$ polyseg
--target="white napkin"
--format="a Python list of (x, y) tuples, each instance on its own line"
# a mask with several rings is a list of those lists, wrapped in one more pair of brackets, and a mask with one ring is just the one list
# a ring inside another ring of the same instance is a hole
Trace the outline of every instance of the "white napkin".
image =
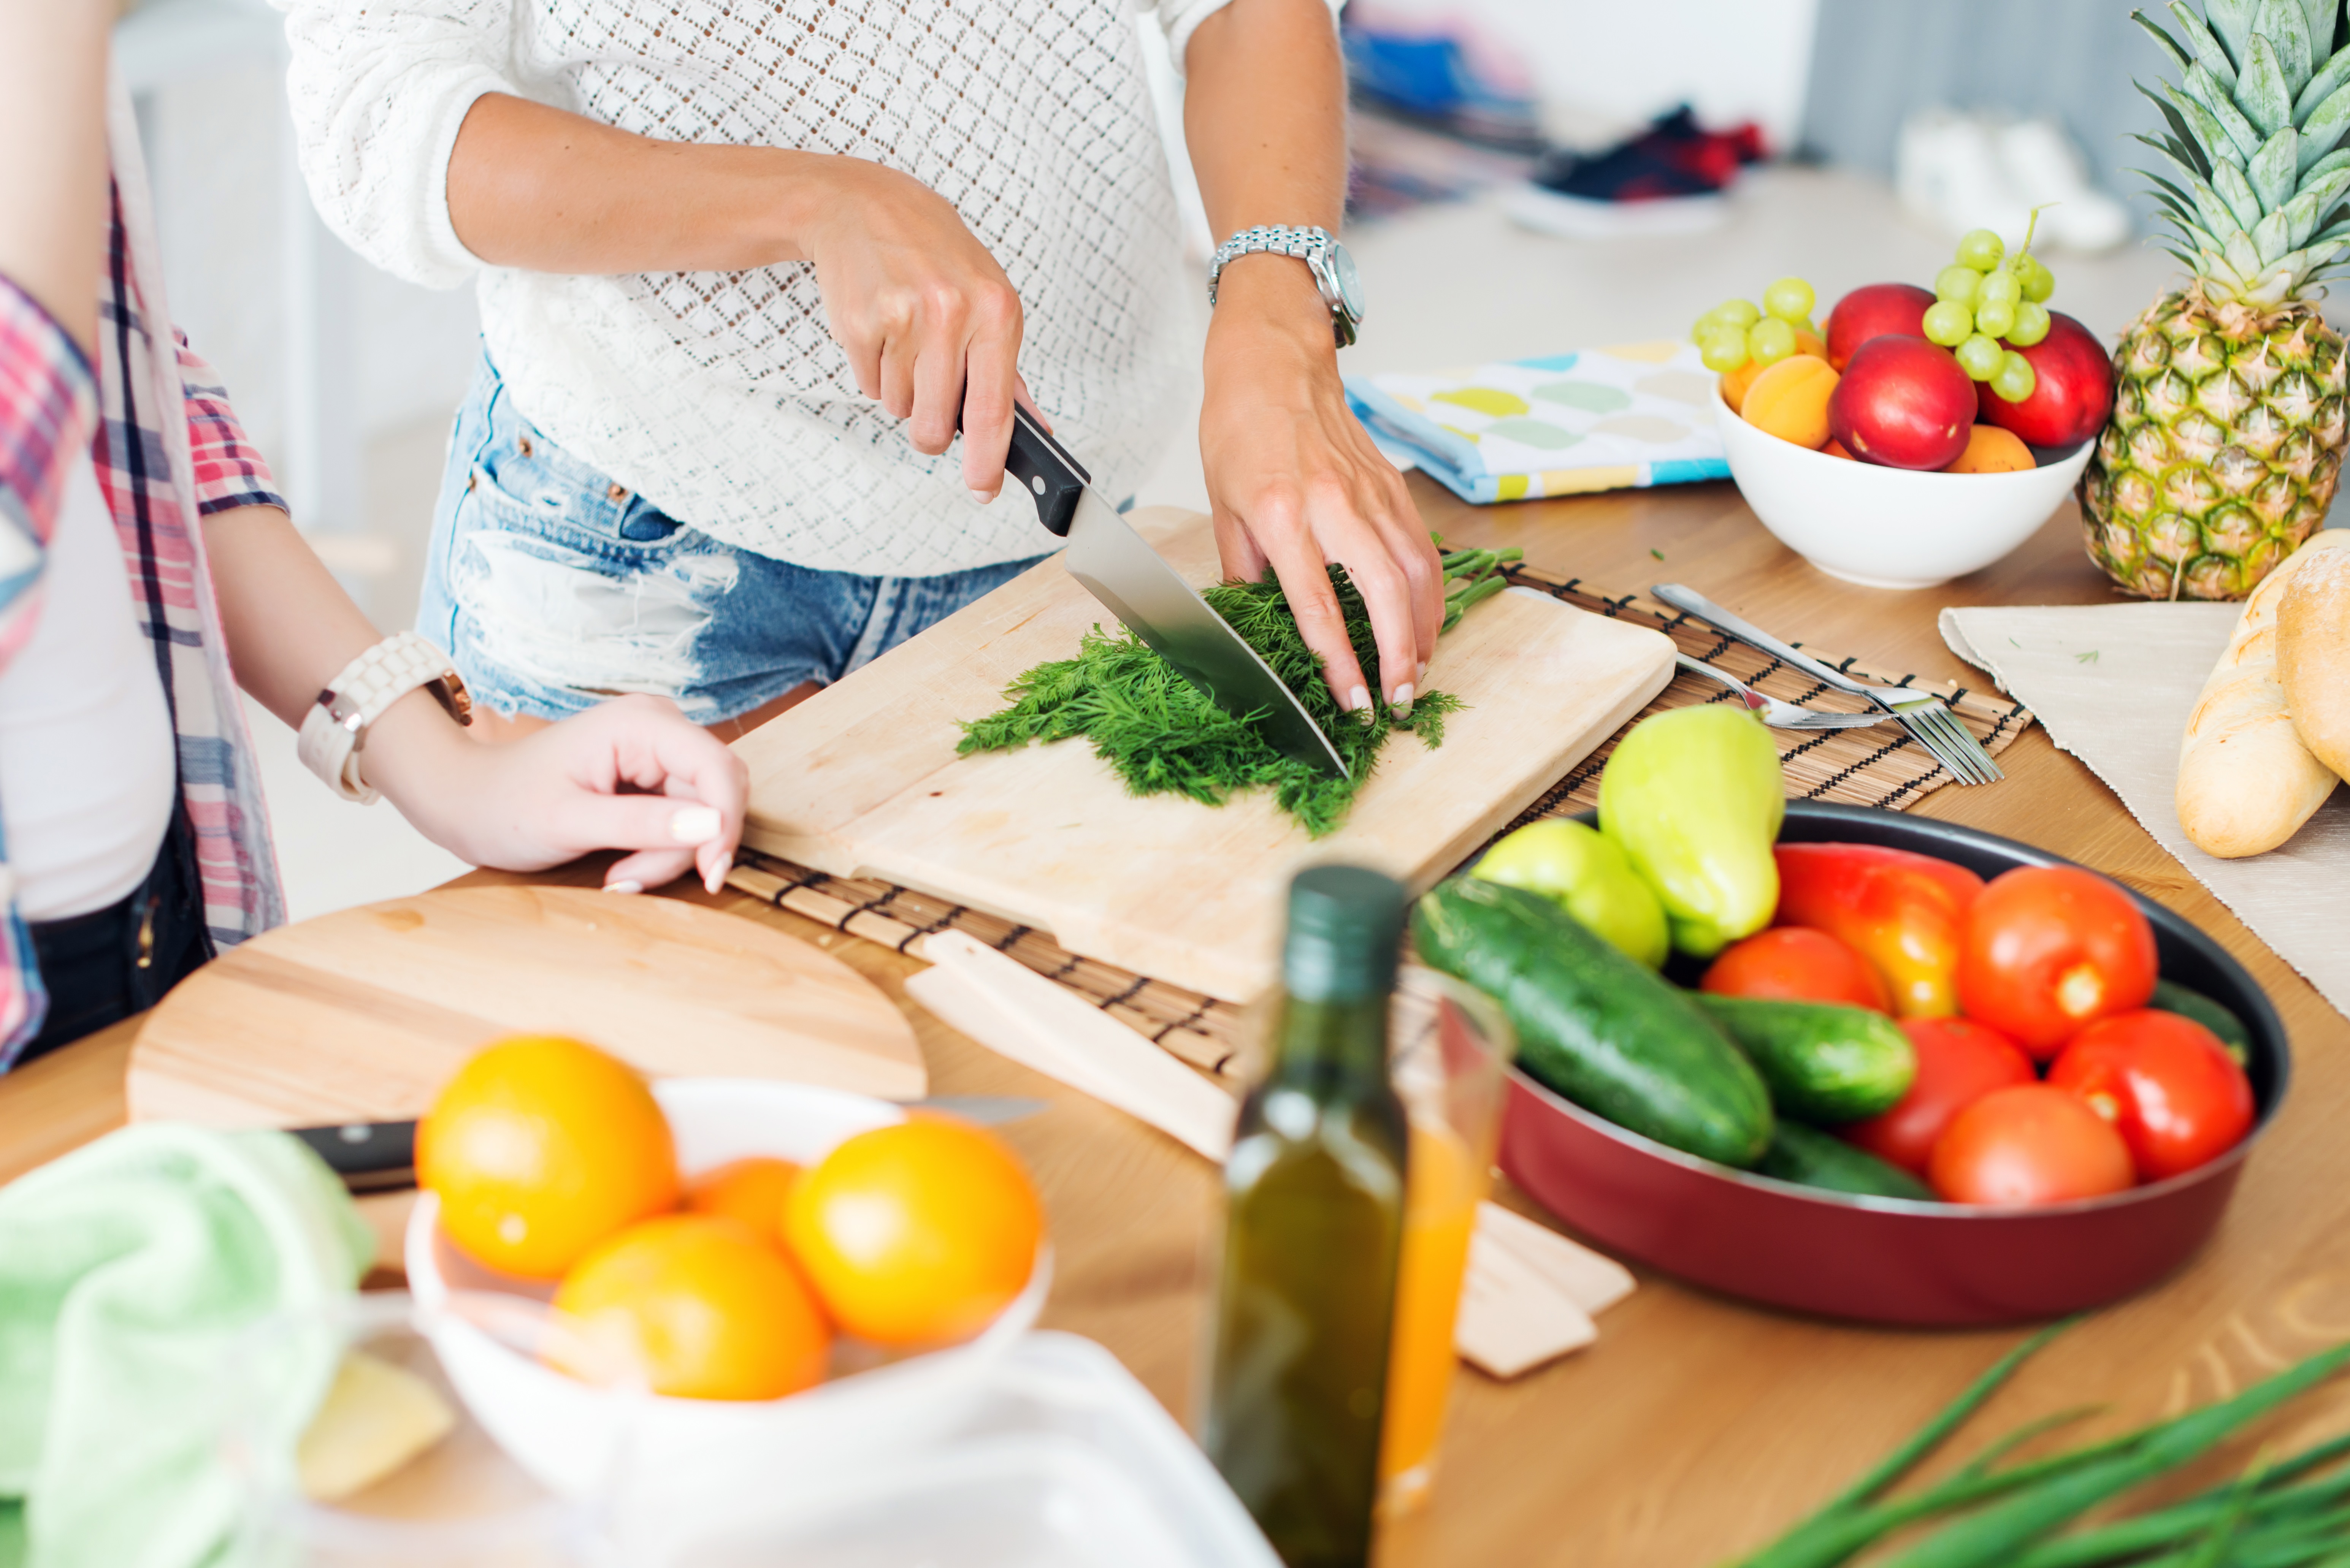
[[(1082, 998), (962, 932), (946, 929), (924, 938), (920, 951), (933, 966), (908, 979), (907, 992), (944, 1022), (998, 1053), (1110, 1104), (1220, 1163), (1230, 1151), (1237, 1106), (1228, 1094)], [(1456, 1334), (1457, 1353), (1493, 1376), (1510, 1378), (1592, 1342), (1597, 1333), (1590, 1317), (1631, 1292), (1634, 1279), (1619, 1263), (1488, 1201), (1481, 1205)]]
[[(2210, 857), (2190, 844), (2178, 822), (2174, 801), (2180, 740), (2199, 691), (2231, 635), (2241, 607), (2233, 604), (2132, 603), (2102, 606), (1944, 608), (1939, 627), (1954, 653), (1990, 672), (2002, 689), (2029, 707), (2057, 746), (2077, 756), (2111, 787), (2144, 827), (2338, 1010), (2350, 1013), (2350, 951), (2335, 932), (2343, 888), (2350, 884), (2350, 791), (2338, 791), (2287, 844), (2267, 854), (2231, 860)], [(2043, 845), (2060, 854), (2071, 852), (2059, 835)]]

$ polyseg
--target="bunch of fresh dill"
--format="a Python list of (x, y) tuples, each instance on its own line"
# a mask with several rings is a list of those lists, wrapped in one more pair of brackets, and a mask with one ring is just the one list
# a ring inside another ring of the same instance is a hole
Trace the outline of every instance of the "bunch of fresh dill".
[[(1205, 590), (1203, 597), (1264, 659), (1332, 741), (1348, 772), (1340, 779), (1277, 751), (1254, 724), (1224, 712), (1130, 632), (1096, 628), (1084, 636), (1076, 658), (1038, 665), (1007, 688), (1011, 707), (965, 725), (960, 755), (1086, 735), (1135, 794), (1178, 794), (1219, 806), (1238, 791), (1271, 788), (1280, 807), (1318, 838), (1339, 825), (1390, 734), (1406, 730), (1431, 747), (1441, 743), (1444, 716), (1462, 706), (1457, 698), (1440, 691), (1419, 692), (1407, 719), (1376, 704), (1370, 712), (1342, 713), (1321, 674), (1321, 659), (1304, 643), (1278, 582), (1269, 578), (1257, 583), (1228, 582)], [(1504, 586), (1498, 567), (1517, 552), (1462, 551), (1446, 556), (1449, 630), (1470, 606)], [(1342, 566), (1327, 568), (1369, 689), (1379, 691), (1378, 653), (1367, 610)]]

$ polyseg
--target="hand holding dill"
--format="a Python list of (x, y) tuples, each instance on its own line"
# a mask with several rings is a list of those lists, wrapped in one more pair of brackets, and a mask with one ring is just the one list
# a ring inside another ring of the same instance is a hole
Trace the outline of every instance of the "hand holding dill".
[[(1443, 717), (1462, 704), (1440, 691), (1419, 693), (1408, 718), (1399, 719), (1386, 707), (1342, 714), (1321, 675), (1321, 659), (1305, 646), (1276, 580), (1224, 583), (1205, 590), (1202, 597), (1261, 655), (1334, 743), (1347, 767), (1346, 778), (1334, 778), (1276, 750), (1253, 723), (1224, 712), (1128, 631), (1087, 633), (1075, 658), (1038, 665), (1007, 688), (1011, 707), (965, 725), (959, 755), (1086, 735), (1135, 794), (1180, 794), (1209, 805), (1221, 805), (1240, 791), (1269, 787), (1280, 807), (1318, 838), (1337, 826), (1391, 733), (1406, 730), (1431, 747), (1441, 743)], [(1446, 632), (1474, 605), (1507, 586), (1500, 569), (1522, 553), (1461, 550), (1443, 557), (1447, 582)], [(1367, 608), (1342, 566), (1328, 568), (1354, 649), (1370, 683), (1378, 682), (1378, 654)]]

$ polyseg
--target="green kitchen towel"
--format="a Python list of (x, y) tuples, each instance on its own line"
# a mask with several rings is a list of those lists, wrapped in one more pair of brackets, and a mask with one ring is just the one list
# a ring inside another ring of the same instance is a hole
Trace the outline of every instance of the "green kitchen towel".
[(255, 1326), (278, 1314), (325, 1323), (325, 1309), (352, 1293), (373, 1251), (370, 1235), (336, 1178), (309, 1149), (282, 1132), (224, 1132), (159, 1122), (123, 1129), (0, 1187), (0, 1568), (188, 1568), (214, 1559), (234, 1525), (237, 1488), (217, 1458), (225, 1418), (241, 1404), (264, 1440), (295, 1442), (330, 1380), (341, 1350), (329, 1333), (290, 1334), (274, 1344), (266, 1377), (233, 1377), (235, 1347)]

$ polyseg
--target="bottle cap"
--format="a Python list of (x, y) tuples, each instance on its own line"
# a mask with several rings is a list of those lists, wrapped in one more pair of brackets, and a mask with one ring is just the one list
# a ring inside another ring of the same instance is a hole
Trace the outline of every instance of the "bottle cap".
[(1298, 873), (1291, 884), (1284, 958), (1284, 985), (1291, 997), (1310, 1002), (1352, 1002), (1384, 995), (1393, 988), (1408, 901), (1404, 888), (1390, 877), (1363, 867), (1325, 865)]

